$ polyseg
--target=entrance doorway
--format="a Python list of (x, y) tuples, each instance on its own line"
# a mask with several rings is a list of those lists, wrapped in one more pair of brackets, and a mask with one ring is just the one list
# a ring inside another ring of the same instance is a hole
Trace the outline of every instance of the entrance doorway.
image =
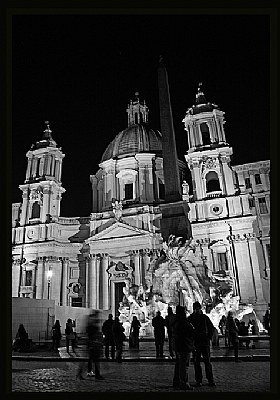
[(125, 283), (123, 282), (116, 282), (115, 285), (115, 297), (114, 301), (115, 307), (115, 316), (118, 316), (118, 313), (119, 303), (122, 302), (124, 294), (123, 291), (123, 287), (125, 287)]

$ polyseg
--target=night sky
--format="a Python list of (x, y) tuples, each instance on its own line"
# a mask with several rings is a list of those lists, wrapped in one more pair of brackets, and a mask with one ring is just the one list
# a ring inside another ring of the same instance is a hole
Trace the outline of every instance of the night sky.
[(19, 185), (24, 183), (27, 164), (26, 154), (31, 145), (42, 138), (46, 120), (50, 121), (53, 138), (65, 155), (62, 168), (62, 185), (66, 190), (62, 197), (61, 216), (88, 216), (91, 212), (91, 187), (89, 176), (96, 173), (104, 150), (119, 132), (127, 127), (127, 106), (137, 90), (140, 94), (140, 100), (145, 99), (149, 110), (149, 123), (152, 128), (160, 130), (158, 99), (157, 72), (159, 55), (163, 55), (164, 61), (168, 74), (178, 156), (183, 160), (188, 149), (187, 138), (182, 121), (188, 108), (194, 104), (198, 83), (202, 81), (202, 88), (208, 101), (216, 103), (225, 114), (225, 130), (227, 141), (233, 148), (232, 165), (270, 159), (269, 147), (270, 123), (270, 96), (269, 92), (270, 60), (269, 15), (116, 15), (14, 15), (12, 21), (12, 185), (12, 202), (22, 202)]

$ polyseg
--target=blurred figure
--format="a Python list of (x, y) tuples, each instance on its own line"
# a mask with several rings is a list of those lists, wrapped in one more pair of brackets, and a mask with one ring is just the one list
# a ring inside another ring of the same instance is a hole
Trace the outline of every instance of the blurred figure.
[[(255, 319), (253, 319), (251, 320), (252, 326), (251, 330), (252, 334), (253, 335), (259, 335), (259, 330), (258, 325)], [(253, 339), (252, 349), (253, 347), (253, 350), (256, 346), (257, 340)]]
[(167, 310), (167, 315), (165, 318), (165, 325), (167, 329), (168, 340), (169, 346), (169, 353), (171, 358), (174, 358), (175, 344), (174, 329), (174, 325), (176, 318), (175, 314), (173, 312), (172, 307), (169, 306)]
[[(88, 317), (87, 332), (88, 341), (87, 339), (88, 351), (88, 369), (87, 376), (95, 376), (96, 379), (100, 380), (104, 379), (100, 372), (100, 359), (102, 355), (103, 342), (102, 327), (101, 329), (102, 319), (102, 313), (98, 310), (93, 310)], [(80, 367), (78, 371), (77, 378), (84, 379), (82, 376), (82, 371)], [(93, 363), (94, 365), (94, 373), (93, 370)]]
[(234, 317), (233, 319), (233, 315), (232, 311), (229, 311), (228, 314), (226, 324), (226, 328), (228, 332), (229, 338), (230, 343), (233, 345), (234, 352), (235, 362), (239, 362), (240, 361), (238, 358), (239, 341), (238, 336), (239, 332)]
[(191, 323), (187, 320), (184, 308), (180, 306), (176, 306), (176, 314), (174, 323), (172, 327), (174, 333), (175, 343), (176, 362), (175, 365), (173, 381), (173, 388), (177, 389), (186, 390), (193, 390), (188, 381), (188, 372), (191, 354), (194, 350), (194, 328)]
[(225, 346), (226, 348), (229, 344), (228, 343), (228, 333), (226, 329), (226, 317), (227, 316), (223, 315), (220, 320), (219, 323), (219, 328), (222, 335), (224, 335), (225, 339)]
[(14, 341), (13, 344), (12, 349), (15, 351), (22, 351), (26, 350), (29, 346), (28, 334), (25, 329), (23, 324), (20, 324)]
[(162, 316), (160, 311), (157, 311), (156, 315), (152, 320), (152, 325), (154, 328), (154, 332), (156, 351), (156, 358), (163, 357), (163, 348), (165, 336), (165, 322)]
[(133, 318), (131, 324), (129, 338), (129, 347), (132, 348), (139, 349), (139, 333), (141, 326), (140, 322), (135, 315)]
[(105, 320), (102, 326), (102, 332), (104, 336), (105, 352), (105, 356), (108, 361), (109, 359), (109, 349), (111, 346), (111, 357), (113, 361), (115, 357), (115, 345), (113, 335), (112, 326), (114, 321), (113, 320), (113, 315), (109, 313), (108, 318), (106, 321)]
[(219, 335), (218, 331), (214, 326), (214, 330), (212, 338), (212, 346), (217, 347), (219, 347)]
[(265, 330), (267, 330), (269, 336), (270, 334), (270, 311), (268, 310), (267, 309), (263, 318), (263, 323)]
[(52, 341), (53, 341), (52, 345), (52, 349), (56, 351), (57, 351), (60, 346), (60, 341), (62, 336), (61, 333), (61, 329), (59, 320), (56, 320), (56, 321), (52, 328)]
[(207, 315), (203, 314), (201, 304), (197, 301), (193, 303), (193, 313), (188, 317), (189, 322), (193, 325), (195, 330), (194, 337), (194, 347), (195, 345), (194, 360), (195, 374), (196, 386), (202, 386), (202, 378), (201, 357), (202, 355), (205, 368), (205, 372), (209, 387), (210, 386), (216, 386), (214, 381), (212, 369), (212, 365), (210, 361), (210, 342), (212, 338), (214, 330), (214, 327), (210, 319)]
[(68, 354), (69, 352), (69, 347), (71, 341), (71, 343), (72, 350), (75, 354), (75, 349), (76, 339), (73, 327), (73, 323), (71, 319), (69, 318), (66, 323), (65, 331), (66, 339), (66, 349)]
[[(245, 321), (241, 321), (240, 323), (239, 330), (238, 329), (239, 336), (248, 336), (249, 332), (249, 328), (250, 327), (246, 326)], [(239, 343), (239, 347), (243, 347), (245, 342), (246, 345), (246, 348), (250, 348), (249, 347), (250, 340), (248, 339), (244, 340), (240, 340)]]
[(120, 363), (122, 362), (122, 355), (123, 347), (123, 343), (126, 338), (124, 334), (124, 329), (122, 325), (119, 320), (119, 317), (115, 317), (115, 319), (112, 326), (112, 329), (114, 341), (116, 348), (116, 361)]

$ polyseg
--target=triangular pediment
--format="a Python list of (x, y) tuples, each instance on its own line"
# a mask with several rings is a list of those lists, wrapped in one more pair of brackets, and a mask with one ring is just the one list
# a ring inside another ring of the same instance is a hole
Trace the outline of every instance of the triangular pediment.
[(116, 238), (123, 238), (135, 236), (142, 236), (146, 235), (150, 236), (151, 234), (150, 232), (137, 228), (122, 222), (117, 221), (117, 222), (110, 226), (106, 228), (102, 231), (89, 238), (88, 241), (104, 240), (108, 240)]

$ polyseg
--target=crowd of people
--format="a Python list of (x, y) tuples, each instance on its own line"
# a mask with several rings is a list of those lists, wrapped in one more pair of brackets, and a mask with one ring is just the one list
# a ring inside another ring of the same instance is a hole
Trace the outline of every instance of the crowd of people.
[[(205, 375), (209, 386), (216, 386), (213, 374), (210, 353), (212, 344), (217, 341), (218, 332), (208, 316), (203, 313), (201, 304), (197, 301), (193, 303), (193, 312), (187, 317), (185, 308), (177, 305), (175, 314), (170, 306), (164, 320), (159, 310), (152, 320), (157, 358), (164, 357), (163, 352), (165, 337), (165, 327), (167, 332), (169, 356), (175, 359), (175, 364), (173, 378), (173, 389), (193, 390), (193, 387), (189, 384), (188, 373), (191, 357), (193, 356), (196, 387), (202, 386), (203, 376), (201, 362), (204, 362)], [(109, 314), (108, 319), (103, 322), (101, 312), (94, 309), (88, 317), (87, 330), (87, 343), (88, 351), (87, 376), (93, 376), (97, 379), (103, 380), (100, 369), (100, 362), (104, 345), (106, 359), (121, 363), (124, 342), (126, 338), (122, 324), (117, 316), (113, 320), (113, 315)], [(234, 349), (234, 360), (239, 363), (238, 354), (239, 348), (243, 346), (249, 347), (250, 342), (249, 331), (254, 336), (259, 334), (258, 324), (255, 319), (249, 320), (248, 325), (234, 317), (232, 311), (229, 311), (227, 316), (223, 315), (219, 323), (220, 332), (224, 338), (226, 347)], [(129, 334), (129, 348), (139, 350), (139, 334), (141, 325), (137, 317), (133, 316)], [(71, 344), (73, 353), (77, 345), (77, 338), (74, 321), (69, 318), (65, 327), (66, 347), (67, 353)], [(28, 335), (23, 325), (20, 324), (13, 346), (13, 350), (26, 348), (28, 341)], [(57, 351), (62, 337), (60, 323), (57, 319), (52, 329), (52, 348)], [(270, 314), (269, 310), (265, 313), (263, 323), (266, 330), (270, 335)], [(85, 379), (83, 375), (84, 365), (80, 362), (77, 372), (77, 379)], [(252, 336), (253, 348), (255, 345), (255, 340)]]

